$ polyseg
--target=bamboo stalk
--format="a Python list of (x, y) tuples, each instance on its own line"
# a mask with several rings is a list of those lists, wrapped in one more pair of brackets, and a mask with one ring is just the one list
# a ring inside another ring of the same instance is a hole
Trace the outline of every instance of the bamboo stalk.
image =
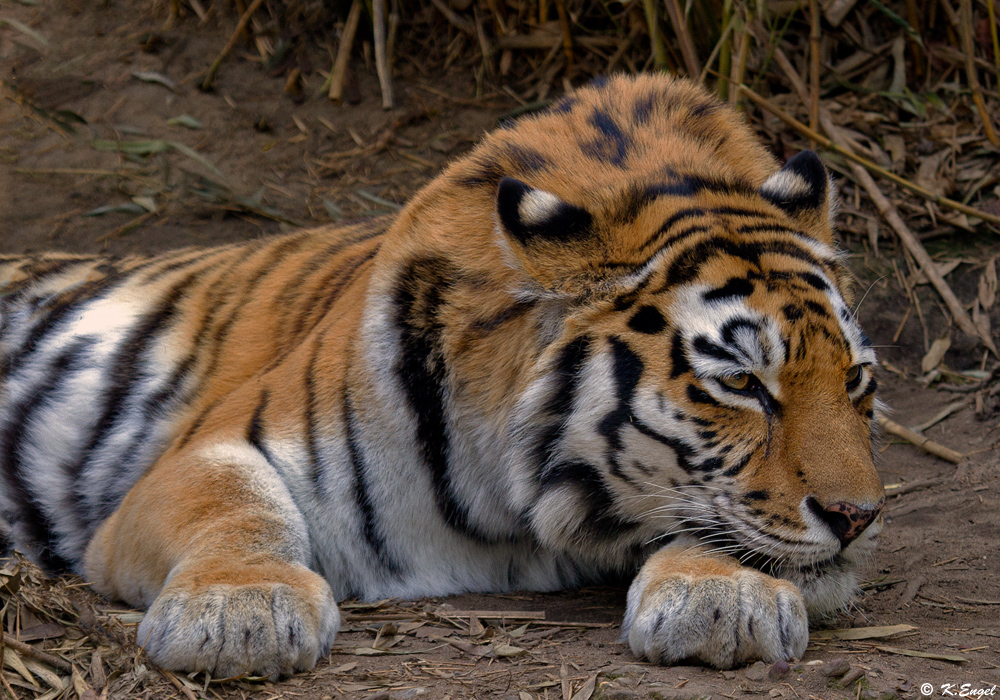
[(573, 42), (570, 23), (564, 0), (555, 0), (556, 7), (563, 39), (563, 48), (567, 63), (565, 70), (566, 74), (570, 74), (573, 64)]
[(819, 90), (820, 62), (820, 11), (817, 0), (810, 0), (810, 34), (809, 38), (810, 54), (809, 85), (810, 89), (809, 116), (809, 126), (814, 131), (819, 131)]
[(684, 15), (678, 0), (666, 0), (666, 6), (680, 46), (688, 75), (693, 80), (699, 76), (701, 71), (695, 49), (690, 37)]
[(797, 120), (746, 86), (740, 86), (740, 91), (753, 102), (780, 119), (787, 125), (823, 148), (837, 153), (852, 161), (861, 165), (866, 169), (940, 206), (957, 211), (993, 224), (1000, 225), (1000, 216), (991, 214), (931, 192), (922, 187), (883, 168), (850, 150), (843, 148)]
[(650, 41), (651, 46), (654, 58), (654, 63), (659, 70), (666, 70), (667, 66), (667, 57), (666, 50), (660, 30), (657, 8), (657, 0), (643, 0), (643, 4)]
[(996, 69), (996, 76), (997, 80), (995, 86), (997, 92), (1000, 92), (1000, 38), (998, 38), (998, 33), (997, 22), (994, 5), (996, 0), (987, 0), (987, 8), (992, 40), (994, 62)]
[(987, 139), (996, 147), (1000, 148), (1000, 139), (992, 123), (992, 117), (987, 110), (976, 71), (974, 59), (973, 24), (972, 0), (960, 0), (960, 6), (963, 46), (966, 62), (966, 69), (969, 85), (973, 95), (973, 100), (979, 113)]
[(373, 0), (373, 33), (376, 68), (382, 95), (382, 104), (384, 109), (393, 109), (394, 103), (388, 56), (386, 49), (386, 11), (385, 0)]
[[(720, 39), (719, 68), (719, 73), (724, 76), (729, 76), (731, 66), (733, 0), (724, 0), (722, 12), (722, 24), (724, 28), (723, 35)], [(729, 94), (729, 83), (725, 80), (720, 80), (717, 89), (719, 98), (724, 101), (728, 100)], [(704, 69), (701, 75), (701, 82), (704, 82), (705, 74)], [(706, 63), (706, 70), (711, 61), (711, 56)]]
[[(913, 257), (945, 303), (955, 322), (963, 332), (972, 337), (979, 338), (988, 349), (996, 356), (998, 352), (990, 336), (979, 329), (966, 312), (964, 307), (939, 272), (924, 247), (903, 221), (895, 207), (881, 191), (869, 173), (857, 163), (848, 164), (859, 183), (864, 187), (880, 214), (895, 232), (906, 249)], [(850, 149), (839, 131), (826, 114), (821, 114), (822, 126), (838, 144), (841, 148)]]
[[(746, 68), (749, 46), (752, 37), (750, 33), (746, 31), (737, 32), (734, 27), (734, 37), (738, 34), (739, 40), (738, 50), (736, 59), (731, 68), (730, 77), (731, 83), (729, 96), (731, 105), (736, 109), (740, 108), (739, 102), (740, 98), (740, 88), (743, 84)], [(745, 18), (740, 17), (737, 26), (741, 28), (745, 28)]]
[(950, 449), (883, 416), (879, 415), (877, 420), (879, 424), (886, 433), (900, 438), (929, 453), (952, 463), (958, 464), (965, 459), (965, 455)]
[(329, 100), (339, 102), (342, 97), (345, 77), (352, 47), (363, 7), (363, 0), (353, 0), (338, 47), (337, 54), (330, 75), (327, 95)]
[(214, 81), (215, 77), (218, 71), (225, 59), (235, 46), (250, 20), (253, 15), (263, 2), (263, 0), (254, 0), (251, 4), (241, 16), (234, 31), (229, 40), (209, 68), (201, 87), (202, 90), (210, 90)]

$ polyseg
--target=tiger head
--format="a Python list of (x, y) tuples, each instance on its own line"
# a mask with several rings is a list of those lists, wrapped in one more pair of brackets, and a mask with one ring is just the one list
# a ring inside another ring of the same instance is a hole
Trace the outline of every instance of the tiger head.
[[(845, 299), (846, 274), (833, 246), (833, 195), (827, 171), (814, 153), (804, 151), (779, 168), (738, 114), (689, 82), (648, 77), (617, 77), (566, 98), (545, 114), (523, 119), (489, 137), (470, 157), (452, 167), (446, 180), (467, 205), (479, 198), (489, 215), (450, 226), (470, 254), (465, 266), (502, 276), (504, 290), (522, 306), (519, 316), (538, 342), (512, 346), (530, 358), (531, 368), (511, 411), (512, 457), (520, 472), (518, 499), (542, 542), (620, 561), (649, 546), (682, 539), (707, 544), (799, 585), (813, 613), (833, 610), (850, 599), (856, 585), (855, 566), (873, 548), (884, 492), (873, 462), (876, 357)], [(490, 234), (472, 246), (467, 239), (483, 229)], [(424, 199), (448, 196), (438, 189)]]

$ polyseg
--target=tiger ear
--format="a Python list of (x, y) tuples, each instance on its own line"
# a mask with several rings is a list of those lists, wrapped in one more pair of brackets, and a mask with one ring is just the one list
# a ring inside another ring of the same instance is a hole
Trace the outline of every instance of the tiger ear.
[(818, 226), (817, 237), (829, 243), (833, 240), (831, 227), (835, 204), (830, 177), (826, 168), (816, 153), (810, 150), (805, 150), (792, 157), (780, 170), (769, 177), (760, 188), (760, 195), (811, 229)]
[(565, 202), (549, 192), (531, 187), (521, 181), (511, 177), (503, 177), (499, 184), (497, 196), (497, 212), (505, 232), (519, 244), (526, 247), (541, 243), (569, 243), (586, 238), (591, 232), (592, 218), (587, 210)]
[(496, 199), (496, 212), (502, 237), (501, 244), (508, 254), (508, 261), (532, 280), (530, 286), (539, 291), (560, 296), (577, 296), (591, 292), (598, 281), (585, 273), (600, 244), (594, 230), (594, 222), (591, 213), (582, 207), (574, 205), (545, 190), (534, 188), (515, 178), (505, 176), (499, 183)]

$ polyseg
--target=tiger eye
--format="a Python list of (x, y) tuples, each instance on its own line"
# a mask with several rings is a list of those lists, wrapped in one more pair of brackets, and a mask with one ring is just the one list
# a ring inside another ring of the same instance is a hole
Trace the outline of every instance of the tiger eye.
[(731, 376), (720, 378), (721, 383), (727, 387), (736, 390), (745, 390), (749, 384), (750, 380), (750, 375), (746, 373), (739, 373)]
[(854, 365), (847, 370), (846, 377), (846, 383), (849, 385), (853, 384), (858, 381), (861, 371), (860, 365)]

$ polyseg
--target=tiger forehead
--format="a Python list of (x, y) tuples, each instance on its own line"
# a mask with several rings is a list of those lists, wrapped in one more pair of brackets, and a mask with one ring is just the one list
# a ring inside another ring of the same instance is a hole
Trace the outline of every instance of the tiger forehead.
[(582, 89), (558, 102), (545, 112), (520, 118), (489, 135), (455, 174), (458, 185), (472, 188), (495, 187), (505, 175), (516, 177), (574, 202), (594, 204), (595, 192), (615, 192), (605, 200), (608, 204), (621, 207), (625, 198), (640, 204), (663, 193), (657, 189), (681, 188), (679, 195), (714, 184), (727, 188), (751, 190), (757, 187), (777, 168), (775, 160), (756, 141), (742, 117), (695, 85), (657, 77), (636, 79), (614, 78)]

